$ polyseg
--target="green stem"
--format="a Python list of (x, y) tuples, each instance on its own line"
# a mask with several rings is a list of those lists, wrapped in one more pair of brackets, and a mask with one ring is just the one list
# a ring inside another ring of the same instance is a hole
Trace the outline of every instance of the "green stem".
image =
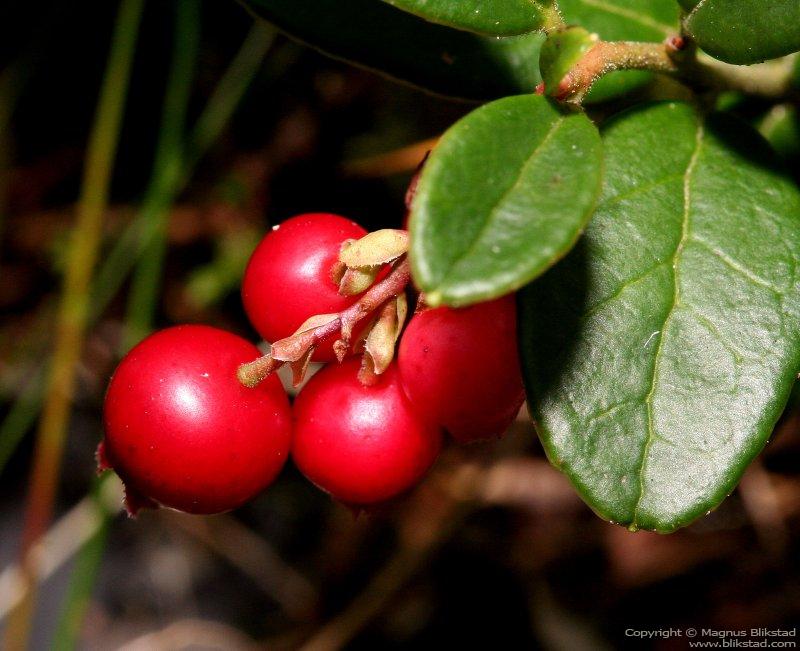
[[(153, 176), (138, 214), (117, 240), (97, 278), (93, 302), (101, 311), (116, 293), (136, 260), (163, 231), (162, 224), (166, 223), (169, 211), (175, 199), (185, 187), (197, 164), (219, 138), (250, 85), (275, 37), (274, 29), (259, 22), (252, 27), (240, 49), (220, 80), (193, 128), (185, 148), (175, 148), (163, 159), (170, 173)], [(147, 327), (125, 337), (127, 346), (134, 343), (148, 331), (153, 316), (148, 316)], [(141, 305), (144, 312), (148, 309), (144, 304), (146, 289), (142, 288), (130, 302), (131, 310), (136, 311), (135, 305)], [(160, 275), (161, 263), (160, 259), (156, 269), (150, 268), (149, 273), (156, 271)]]
[[(218, 84), (192, 132), (182, 174), (175, 182), (174, 196), (180, 192), (190, 177), (196, 164), (219, 137), (259, 68), (262, 60), (274, 39), (275, 31), (261, 24), (257, 24), (252, 27), (241, 48)], [(145, 201), (132, 221), (115, 241), (110, 253), (105, 256), (96, 276), (89, 303), (89, 323), (95, 322), (118, 292), (152, 234), (147, 226), (155, 221), (152, 217), (153, 212), (168, 211), (170, 204), (163, 201), (163, 196), (149, 188), (145, 193)], [(0, 475), (24, 435), (31, 428), (43, 401), (42, 370), (38, 368), (0, 426)]]
[(119, 510), (110, 510), (103, 499), (103, 488), (110, 475), (95, 479), (90, 495), (99, 519), (96, 530), (81, 548), (75, 562), (63, 608), (56, 629), (51, 648), (55, 651), (71, 651), (76, 648), (85, 614), (89, 604), (93, 588), (100, 568), (112, 521)]
[[(252, 29), (239, 52), (219, 83), (194, 129), (187, 148), (192, 154), (187, 160), (176, 159), (181, 172), (167, 175), (168, 183), (155, 172), (145, 196), (145, 201), (138, 215), (126, 231), (111, 256), (106, 258), (94, 287), (89, 318), (93, 321), (100, 315), (119, 288), (136, 259), (155, 232), (154, 226), (158, 224), (158, 215), (167, 215), (173, 200), (185, 185), (195, 165), (221, 134), (257, 71), (274, 38), (274, 31), (259, 24)], [(100, 529), (83, 547), (79, 554), (55, 642), (57, 649), (74, 648), (102, 557), (110, 521), (114, 514), (105, 508)], [(7, 419), (0, 431), (3, 435), (0, 451), (0, 472), (15, 446), (7, 444), (7, 435), (12, 432), (17, 442), (30, 425), (41, 399), (41, 394), (34, 390), (26, 390), (12, 410), (13, 420)], [(173, 152), (182, 150), (179, 142), (174, 142), (166, 148)], [(163, 119), (162, 129), (171, 129), (172, 121)], [(103, 484), (99, 482), (94, 492), (96, 500)], [(31, 386), (40, 390), (40, 384), (34, 381)], [(169, 157), (164, 157), (165, 164), (171, 165)], [(135, 249), (136, 255), (131, 255), (131, 249)], [(167, 140), (160, 136), (159, 143)]]
[(25, 384), (5, 418), (0, 426), (0, 475), (4, 471), (5, 467), (25, 433), (32, 427), (41, 409), (43, 389), (42, 384), (44, 377), (44, 371), (43, 367), (37, 367)]
[(123, 353), (151, 330), (160, 291), (162, 270), (166, 253), (166, 229), (168, 222), (168, 206), (174, 202), (182, 169), (183, 149), (186, 115), (191, 94), (193, 73), (199, 43), (200, 23), (200, 6), (198, 0), (177, 0), (174, 44), (171, 69), (168, 78), (160, 129), (153, 169), (153, 174), (145, 204), (157, 204), (160, 209), (145, 212), (146, 228), (153, 233), (150, 240), (144, 249), (134, 274), (128, 304), (125, 336), (123, 340)]
[(218, 139), (257, 72), (263, 59), (273, 42), (276, 34), (275, 29), (265, 23), (257, 22), (252, 27), (236, 56), (220, 80), (205, 109), (197, 120), (188, 145), (186, 163), (187, 169), (193, 169), (199, 160)]
[(21, 562), (23, 574), (30, 586), (26, 598), (10, 617), (5, 636), (7, 649), (24, 649), (27, 643), (35, 600), (30, 550), (45, 531), (51, 518), (58, 483), (76, 371), (80, 358), (89, 309), (88, 301), (91, 277), (98, 253), (109, 193), (113, 163), (116, 153), (139, 25), (143, 8), (143, 0), (121, 0), (96, 115), (88, 147), (86, 164), (77, 211), (77, 221), (71, 235), (60, 307), (57, 318), (54, 349), (49, 376), (47, 395), (38, 431), (22, 537)]
[(702, 84), (709, 88), (720, 90), (734, 90), (775, 100), (797, 98), (797, 91), (794, 87), (794, 67), (797, 60), (788, 57), (749, 66), (732, 65), (722, 62), (703, 53), (699, 53), (697, 58), (687, 70), (685, 76), (687, 81)]

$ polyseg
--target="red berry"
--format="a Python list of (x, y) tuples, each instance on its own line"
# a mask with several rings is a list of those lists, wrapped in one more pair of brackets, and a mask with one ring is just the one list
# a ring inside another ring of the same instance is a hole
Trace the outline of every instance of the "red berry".
[(413, 316), (401, 340), (398, 355), (398, 364), (404, 388), (413, 405), (424, 417), (440, 424), (459, 442), (468, 442), (501, 435), (513, 420), (524, 400), (524, 391), (518, 359), (516, 328), (516, 308), (513, 295), (462, 309), (440, 308), (426, 310)]
[(374, 504), (391, 498), (409, 489), (424, 475), (437, 456), (441, 445), (441, 431), (439, 427), (422, 420), (412, 408), (403, 392), (396, 367), (391, 365), (373, 386), (363, 386), (357, 378), (360, 360), (352, 359), (340, 365), (331, 365), (316, 374), (301, 391), (294, 405), (295, 433), (292, 448), (293, 458), (300, 470), (314, 483), (340, 501), (355, 505)]
[[(356, 298), (338, 294), (338, 286), (331, 280), (331, 269), (337, 261), (342, 243), (348, 239), (359, 239), (368, 233), (358, 225), (343, 217), (325, 213), (309, 213), (288, 219), (266, 235), (253, 253), (243, 278), (242, 295), (245, 309), (252, 324), (266, 341), (274, 342), (291, 335), (310, 317), (317, 314), (338, 313), (355, 302)], [(314, 361), (332, 361), (335, 357), (332, 346), (337, 337), (333, 335), (316, 349)]]
[(291, 414), (288, 399), (278, 379), (273, 375), (253, 389), (244, 388), (236, 379), (236, 370), (240, 364), (258, 357), (259, 352), (252, 344), (233, 334), (208, 326), (184, 325), (163, 330), (147, 338), (130, 351), (117, 368), (110, 382), (104, 405), (105, 439), (100, 452), (126, 485), (130, 507), (143, 498), (186, 512), (209, 514), (236, 508), (263, 490), (278, 474), (288, 455), (291, 437)]

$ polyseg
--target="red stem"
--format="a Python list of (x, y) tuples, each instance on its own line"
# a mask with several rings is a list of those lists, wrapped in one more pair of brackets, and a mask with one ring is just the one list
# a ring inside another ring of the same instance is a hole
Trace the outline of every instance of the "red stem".
[(299, 361), (308, 350), (337, 331), (341, 331), (343, 345), (349, 347), (354, 326), (372, 313), (385, 302), (403, 292), (410, 279), (410, 268), (406, 255), (396, 261), (390, 273), (364, 293), (358, 301), (331, 320), (309, 331), (301, 332), (273, 344), (273, 350), (278, 349), (291, 353), (288, 360), (274, 359), (271, 353), (240, 366), (237, 371), (237, 377), (242, 384), (251, 388), (256, 386), (278, 368), (288, 361)]

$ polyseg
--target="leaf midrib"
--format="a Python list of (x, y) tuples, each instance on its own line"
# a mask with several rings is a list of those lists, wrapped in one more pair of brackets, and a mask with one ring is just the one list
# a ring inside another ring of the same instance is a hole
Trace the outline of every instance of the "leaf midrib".
[(615, 5), (606, 3), (602, 0), (580, 0), (585, 4), (618, 16), (630, 19), (640, 23), (641, 25), (655, 29), (662, 32), (666, 35), (669, 35), (676, 31), (675, 27), (669, 26), (653, 19), (650, 17), (632, 10), (622, 8)]
[(636, 528), (641, 505), (645, 492), (645, 475), (651, 446), (656, 435), (653, 419), (653, 400), (663, 349), (663, 343), (668, 326), (680, 301), (678, 270), (681, 256), (685, 245), (689, 239), (690, 222), (691, 178), (697, 163), (702, 148), (704, 133), (704, 126), (698, 122), (696, 133), (696, 142), (695, 147), (684, 174), (684, 212), (681, 229), (681, 237), (672, 256), (673, 282), (673, 300), (660, 331), (658, 343), (655, 354), (650, 388), (644, 402), (647, 408), (648, 432), (639, 466), (639, 493), (632, 513), (631, 528)]
[(489, 215), (481, 228), (462, 254), (455, 258), (434, 291), (439, 292), (448, 284), (448, 280), (458, 266), (466, 259), (473, 254), (479, 243), (496, 219), (498, 210), (505, 202), (509, 196), (520, 184), (525, 176), (525, 172), (529, 165), (535, 160), (537, 155), (546, 144), (566, 121), (565, 117), (558, 117), (550, 128), (545, 136), (536, 146), (521, 167), (518, 175), (514, 182), (504, 191), (502, 195), (489, 211)]

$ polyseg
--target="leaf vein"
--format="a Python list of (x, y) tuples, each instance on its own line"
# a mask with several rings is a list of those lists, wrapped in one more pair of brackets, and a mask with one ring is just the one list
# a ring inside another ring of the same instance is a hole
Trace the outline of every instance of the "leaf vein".
[(613, 196), (601, 202), (598, 208), (605, 208), (630, 198), (637, 195), (666, 184), (674, 180), (681, 179), (684, 175), (681, 173), (676, 173), (646, 184), (640, 185), (626, 191)]
[(605, 305), (619, 297), (626, 289), (648, 278), (653, 272), (666, 265), (669, 261), (660, 261), (639, 275), (628, 280), (624, 281), (622, 285), (610, 295), (594, 305), (581, 315), (581, 319), (589, 318)]
[(450, 266), (449, 270), (444, 275), (439, 283), (440, 288), (447, 284), (448, 278), (458, 266), (471, 256), (495, 220), (499, 209), (510, 195), (518, 188), (525, 178), (525, 172), (528, 166), (535, 160), (538, 153), (565, 122), (564, 117), (559, 117), (554, 122), (543, 139), (536, 146), (521, 167), (517, 178), (502, 195), (491, 209), (485, 222), (464, 252), (457, 256)]
[(596, 421), (609, 416), (619, 410), (628, 406), (634, 405), (638, 405), (642, 402), (642, 398), (638, 398), (627, 399), (607, 407), (596, 413), (586, 418), (584, 422), (587, 426)]
[(636, 529), (639, 516), (639, 512), (645, 491), (645, 477), (647, 462), (651, 447), (656, 435), (653, 419), (653, 401), (666, 331), (680, 301), (678, 270), (680, 259), (685, 245), (690, 237), (691, 179), (701, 152), (704, 134), (703, 124), (698, 124), (696, 134), (696, 142), (694, 151), (685, 171), (684, 178), (684, 208), (681, 229), (681, 236), (672, 257), (673, 279), (673, 301), (664, 321), (654, 357), (651, 385), (645, 400), (647, 408), (648, 423), (647, 434), (639, 470), (639, 494), (633, 510), (631, 526)]
[(700, 245), (721, 261), (727, 267), (741, 276), (747, 279), (752, 283), (760, 286), (775, 294), (779, 297), (783, 297), (783, 292), (768, 281), (753, 273), (728, 254), (714, 246), (704, 239), (696, 235), (692, 235), (692, 240)]
[(691, 305), (687, 305), (689, 311), (694, 315), (698, 322), (704, 326), (731, 355), (735, 359), (737, 364), (741, 364), (745, 359), (749, 357), (746, 353), (740, 350), (724, 336), (717, 325), (708, 317), (702, 313), (699, 309)]

